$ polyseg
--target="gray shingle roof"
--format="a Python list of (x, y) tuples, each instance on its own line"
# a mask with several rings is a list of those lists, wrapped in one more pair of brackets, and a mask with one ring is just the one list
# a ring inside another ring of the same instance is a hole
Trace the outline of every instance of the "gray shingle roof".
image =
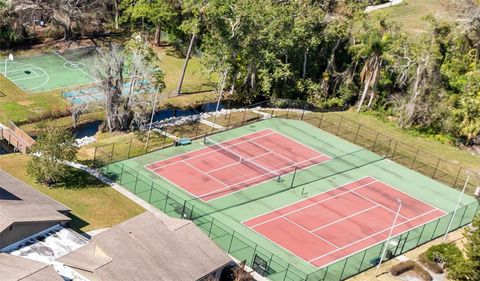
[(47, 264), (23, 258), (4, 253), (0, 253), (0, 280), (5, 281), (16, 281), (20, 280), (25, 281), (42, 281), (46, 280), (53, 281), (58, 281), (63, 280), (54, 270), (52, 267)]
[(189, 221), (174, 219), (164, 215), (153, 214), (148, 211), (131, 219), (93, 237), (89, 245), (81, 248), (59, 259), (59, 261), (69, 266), (91, 272), (98, 280), (173, 280), (177, 281), (190, 280), (196, 280), (220, 268), (229, 263), (231, 259), (217, 246), (193, 223)]
[(15, 222), (46, 221), (66, 221), (70, 220), (68, 217), (60, 213), (70, 211), (67, 207), (38, 191), (29, 185), (5, 172), (0, 169), (0, 232)]

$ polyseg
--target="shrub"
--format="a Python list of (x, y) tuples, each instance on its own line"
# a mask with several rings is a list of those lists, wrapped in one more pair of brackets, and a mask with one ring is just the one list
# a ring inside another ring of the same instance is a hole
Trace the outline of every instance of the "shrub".
[(463, 255), (459, 248), (454, 244), (450, 243), (435, 245), (429, 248), (426, 252), (426, 257), (429, 261), (436, 262), (436, 258), (441, 258), (445, 264), (447, 268), (452, 265), (462, 262), (464, 259)]
[(418, 261), (428, 269), (437, 274), (442, 274), (444, 271), (442, 267), (437, 263), (429, 259), (426, 252), (425, 252), (418, 256)]
[(429, 281), (433, 280), (432, 276), (429, 273), (429, 272), (422, 268), (420, 265), (413, 261), (409, 260), (409, 261), (402, 262), (392, 267), (390, 271), (393, 276), (398, 276), (404, 273), (409, 271), (413, 271), (420, 279), (425, 281)]

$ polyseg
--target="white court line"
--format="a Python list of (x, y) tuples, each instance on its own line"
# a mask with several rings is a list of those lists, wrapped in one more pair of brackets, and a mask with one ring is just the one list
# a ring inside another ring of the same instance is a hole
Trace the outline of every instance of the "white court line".
[[(352, 243), (348, 244), (330, 252), (326, 254), (317, 257), (313, 259), (309, 260), (310, 263), (316, 260), (332, 254), (339, 251), (352, 246), (367, 239), (371, 238), (383, 232), (387, 231), (393, 227), (387, 227), (387, 228), (365, 237)], [(410, 219), (404, 222), (399, 223), (394, 226), (394, 228), (403, 225), (416, 219), (426, 215), (433, 212), (434, 211), (438, 211), (435, 209), (433, 209), (429, 211)], [(395, 237), (399, 235), (401, 234), (396, 234)], [(408, 231), (414, 228), (410, 228)], [(422, 225), (418, 225), (417, 227), (418, 227)], [(385, 240), (384, 240), (382, 241), (387, 241)], [(429, 222), (425, 223), (426, 224)], [(367, 247), (368, 248), (371, 246)]]
[[(270, 174), (271, 173), (266, 173), (268, 174), (263, 174), (253, 178), (250, 178), (244, 181), (236, 183), (232, 185), (225, 188), (204, 194), (200, 195), (199, 198), (207, 196), (216, 193), (220, 191), (224, 191), (225, 190), (244, 183)], [(314, 160), (315, 158), (324, 157), (324, 155), (320, 156), (317, 156), (313, 158), (302, 161), (289, 166), (285, 166), (280, 169), (271, 172), (276, 172), (280, 171), (284, 169), (293, 167), (301, 163)], [(255, 185), (258, 185), (266, 181), (268, 181), (272, 179), (272, 177), (270, 177), (265, 180), (258, 183), (255, 183)], [(283, 174), (284, 176), (292, 173), (295, 171), (291, 171), (293, 172)], [(304, 169), (309, 167), (311, 166), (306, 166), (308, 167), (301, 168)], [(227, 194), (228, 195), (232, 194), (234, 192)], [(297, 171), (301, 170), (302, 169), (298, 169)], [(221, 197), (217, 197), (215, 199), (219, 198)], [(246, 189), (244, 188), (245, 189), (240, 189), (242, 190)], [(253, 186), (248, 187), (249, 188)]]
[(380, 207), (381, 206), (375, 205), (373, 206), (358, 212), (342, 218), (327, 224), (323, 225), (312, 230), (312, 232), (314, 232), (318, 230), (322, 229), (334, 224), (344, 221), (353, 217), (361, 214), (368, 211), (372, 210), (372, 209)]
[[(279, 215), (274, 218), (264, 221), (250, 227), (254, 227), (268, 222), (282, 216), (286, 216), (297, 212), (310, 207), (327, 201), (346, 194), (370, 184), (376, 182), (374, 181), (361, 185), (352, 189), (321, 200), (314, 203), (309, 204), (305, 206), (286, 213)], [(312, 198), (317, 197), (335, 190), (339, 189), (348, 185), (367, 178), (365, 177), (360, 179), (350, 182), (334, 188), (325, 192), (314, 195), (302, 200), (293, 203), (288, 205), (285, 205), (276, 209), (272, 210), (248, 219), (241, 222), (243, 223), (263, 216), (277, 211), (309, 200)]]
[[(373, 203), (378, 205), (388, 211), (394, 214), (398, 213), (397, 212), (383, 205), (378, 202), (367, 197), (357, 193), (355, 191), (351, 192), (358, 196)], [(408, 218), (400, 214), (399, 215), (399, 216), (405, 219), (409, 219)]]
[(184, 161), (182, 162), (186, 164), (186, 165), (191, 167), (203, 174), (212, 179), (213, 179), (218, 182), (225, 186), (227, 186), (227, 184), (220, 180), (204, 172), (198, 168), (193, 165), (190, 164)]
[(75, 63), (70, 61), (55, 51), (52, 52), (64, 60), (69, 63), (78, 70), (85, 74), (86, 75), (91, 79), (96, 82), (99, 82), (89, 74), (83, 70), (78, 67)]
[(316, 234), (304, 227), (289, 219), (285, 217), (282, 218), (297, 226), (320, 239), (321, 240), (325, 242), (338, 249), (339, 247), (336, 245), (327, 240), (320, 236)]
[(377, 180), (377, 181), (382, 183), (382, 184), (386, 185), (391, 188), (398, 191), (399, 192), (412, 199), (419, 201), (432, 208), (436, 209), (445, 214), (447, 214), (448, 213), (444, 211), (423, 200), (413, 196), (395, 187), (380, 180)]
[[(202, 156), (216, 152), (217, 152), (225, 148), (231, 148), (238, 145), (248, 142), (249, 141), (243, 141), (238, 143), (237, 143), (227, 146), (223, 146), (223, 148), (222, 147), (214, 148), (211, 146), (204, 147), (201, 149), (205, 149), (208, 150), (204, 153), (190, 157), (186, 159), (182, 159), (175, 162), (151, 169), (155, 171), (155, 170), (167, 167), (175, 164), (184, 160), (190, 160), (198, 158)], [(154, 164), (160, 162), (164, 162), (172, 158), (178, 157), (184, 154), (182, 154), (153, 163)], [(264, 136), (267, 136), (275, 133), (271, 133), (266, 135)], [(209, 148), (213, 148), (213, 150), (209, 150), (207, 149)], [(189, 154), (190, 153), (194, 151), (185, 153), (185, 154)], [(258, 138), (265, 137), (263, 136), (259, 136)]]
[(265, 147), (266, 146), (261, 145), (254, 141), (251, 141), (251, 143), (252, 143), (267, 151), (270, 151), (276, 155), (286, 160), (291, 163), (295, 163), (295, 162), (280, 154), (275, 152), (275, 151), (272, 150)]
[[(234, 163), (223, 166), (209, 171), (204, 173), (212, 173), (217, 171), (220, 170), (233, 166), (237, 165), (238, 164), (242, 162), (234, 162)], [(257, 156), (249, 158), (245, 158), (249, 161), (250, 161), (257, 158), (264, 156), (271, 153), (272, 152), (267, 152), (262, 154), (261, 154)], [(190, 159), (185, 160), (187, 161)]]
[[(323, 154), (324, 155), (330, 159), (332, 159), (333, 158), (323, 152), (318, 151), (318, 150), (300, 142), (293, 138), (283, 134), (279, 132), (274, 129), (270, 129), (273, 131), (290, 140), (298, 144), (299, 145), (306, 147), (317, 153)], [(316, 129), (318, 129), (317, 127)]]
[[(161, 162), (164, 162), (174, 158), (176, 158), (182, 155), (192, 153), (208, 148), (204, 146), (197, 149), (186, 152), (183, 154), (173, 156), (163, 159), (159, 161), (152, 162), (144, 165), (145, 168), (149, 170), (154, 170), (147, 167), (148, 166)], [(255, 132), (242, 136), (232, 139), (221, 142), (221, 144), (231, 141), (239, 139), (250, 136), (256, 134), (260, 133), (261, 132), (268, 131), (271, 129), (266, 129), (264, 130)], [(213, 152), (214, 151), (209, 151), (196, 156), (198, 156), (205, 155)], [(196, 157), (191, 157), (193, 158), (189, 158), (189, 159), (193, 159)], [(272, 133), (268, 133), (271, 134), (276, 133), (274, 132)], [(226, 146), (229, 147), (231, 146)], [(165, 166), (160, 166), (163, 167)]]

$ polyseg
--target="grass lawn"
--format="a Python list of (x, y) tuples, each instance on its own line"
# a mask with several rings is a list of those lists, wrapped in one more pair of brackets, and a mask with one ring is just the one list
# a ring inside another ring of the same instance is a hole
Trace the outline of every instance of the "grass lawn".
[(415, 39), (415, 35), (419, 35), (425, 32), (429, 28), (429, 24), (424, 19), (424, 17), (431, 14), (442, 20), (447, 20), (452, 19), (452, 15), (444, 1), (438, 0), (404, 0), (404, 2), (398, 5), (392, 6), (392, 7), (372, 12), (371, 15), (386, 14), (389, 20), (401, 23), (405, 31), (412, 35), (412, 39)]
[(128, 199), (113, 189), (105, 185), (85, 172), (73, 169), (67, 184), (56, 186), (58, 187), (47, 187), (37, 183), (27, 174), (26, 169), (29, 158), (28, 156), (18, 154), (14, 155), (13, 154), (0, 156), (0, 168), (27, 183), (63, 204), (72, 209), (72, 228), (84, 232), (96, 229), (108, 227), (122, 222), (143, 212), (143, 208)]
[(55, 91), (38, 94), (27, 94), (25, 93), (15, 85), (1, 75), (0, 76), (0, 89), (6, 96), (0, 96), (0, 122), (6, 122), (7, 120), (18, 121), (22, 121), (27, 120), (28, 116), (37, 115), (50, 110), (54, 111), (64, 109), (68, 106), (67, 102), (61, 97), (60, 91)]
[(455, 165), (465, 167), (475, 171), (480, 171), (480, 156), (464, 151), (453, 145), (448, 143), (442, 143), (432, 138), (418, 135), (401, 129), (397, 127), (392, 123), (383, 121), (373, 116), (363, 113), (359, 114), (353, 111), (345, 111), (347, 112), (338, 113), (348, 118), (354, 120), (358, 123), (360, 123), (367, 127), (377, 130), (384, 134), (399, 140), (415, 148), (419, 148), (422, 150), (427, 151), (439, 157), (450, 160), (454, 166)]

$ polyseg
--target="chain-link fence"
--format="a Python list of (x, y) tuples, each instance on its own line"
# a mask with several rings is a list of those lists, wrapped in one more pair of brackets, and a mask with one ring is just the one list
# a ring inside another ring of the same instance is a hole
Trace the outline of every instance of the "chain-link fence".
[[(452, 231), (471, 223), (479, 208), (479, 203), (475, 202), (462, 207), (458, 210), (433, 221), (392, 238), (389, 244), (381, 243), (311, 273), (304, 272), (294, 265), (277, 256), (213, 217), (212, 214), (202, 209), (196, 201), (187, 201), (172, 193), (147, 177), (124, 165), (121, 161), (173, 145), (173, 139), (169, 138), (168, 134), (195, 139), (239, 127), (268, 118), (280, 118), (302, 120), (330, 133), (349, 141), (359, 146), (358, 150), (329, 160), (345, 163), (340, 170), (321, 176), (323, 178), (378, 161), (389, 159), (458, 190), (462, 188), (467, 176), (471, 178), (467, 190), (471, 193), (480, 182), (479, 177), (467, 169), (458, 166), (458, 164), (417, 148), (335, 113), (316, 112), (315, 108), (305, 102), (278, 101), (266, 102), (248, 107), (230, 111), (222, 115), (212, 115), (208, 121), (219, 124), (220, 128), (214, 128), (197, 121), (185, 123), (177, 126), (164, 128), (165, 133), (147, 143), (143, 142), (141, 136), (103, 146), (96, 147), (92, 163), (106, 175), (133, 193), (172, 217), (191, 220), (220, 247), (239, 260), (245, 260), (248, 267), (257, 268), (257, 260), (265, 262), (261, 273), (272, 280), (298, 280), (319, 281), (344, 280), (376, 265), (383, 249), (386, 245), (390, 257), (394, 257), (446, 234), (447, 230)], [(302, 176), (303, 171), (297, 171), (292, 179), (290, 188), (300, 188), (309, 183), (309, 177)]]

